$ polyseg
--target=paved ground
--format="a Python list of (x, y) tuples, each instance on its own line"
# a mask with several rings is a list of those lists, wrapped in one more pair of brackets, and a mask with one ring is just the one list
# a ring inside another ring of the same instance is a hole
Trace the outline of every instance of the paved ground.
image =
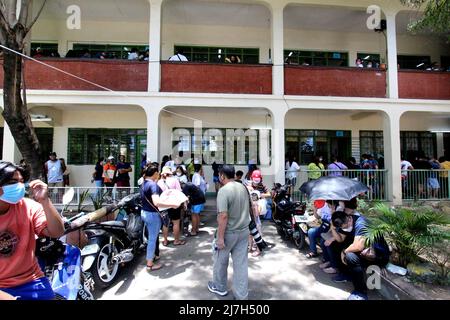
[[(202, 218), (203, 225), (200, 230), (199, 236), (187, 239), (187, 244), (183, 246), (161, 246), (161, 262), (165, 266), (160, 270), (148, 273), (145, 268), (145, 254), (123, 268), (117, 282), (103, 293), (97, 292), (98, 299), (116, 300), (140, 300), (145, 299), (168, 300), (213, 300), (221, 299), (226, 300), (233, 299), (232, 293), (222, 299), (207, 290), (207, 281), (212, 278), (212, 255), (211, 242), (216, 225), (214, 208), (213, 203), (208, 202), (207, 210)], [(337, 284), (331, 281), (331, 277), (319, 269), (319, 259), (308, 260), (303, 256), (304, 252), (297, 251), (291, 243), (283, 242), (278, 235), (272, 222), (267, 221), (263, 222), (263, 234), (266, 241), (275, 245), (261, 257), (249, 257), (249, 299), (254, 300), (279, 299), (290, 300), (341, 300), (347, 298), (352, 288), (350, 283)], [(382, 299), (375, 291), (368, 296), (372, 299)], [(230, 258), (229, 279), (229, 288), (231, 288), (232, 271)]]

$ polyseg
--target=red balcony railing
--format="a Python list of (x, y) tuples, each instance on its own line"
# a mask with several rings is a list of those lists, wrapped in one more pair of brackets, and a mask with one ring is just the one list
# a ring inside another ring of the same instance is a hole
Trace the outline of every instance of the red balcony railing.
[(161, 66), (161, 92), (185, 92), (208, 93), (252, 94), (272, 94), (272, 65), (221, 64), (182, 62), (163, 62)]
[[(123, 60), (65, 59), (42, 59), (41, 61), (45, 63), (112, 90), (117, 91), (147, 91), (148, 83), (148, 63)], [(25, 66), (26, 84), (27, 89), (48, 90), (76, 90), (103, 91), (98, 87), (55, 70), (48, 67), (32, 61), (27, 61)], [(0, 68), (0, 88), (3, 88), (3, 68)]]
[(285, 66), (285, 95), (325, 96), (360, 97), (375, 97), (382, 98), (386, 97), (386, 74), (383, 70), (373, 69), (335, 67)]
[(450, 100), (450, 72), (419, 71), (411, 70), (399, 71), (398, 80), (399, 78), (399, 97), (407, 99), (429, 99)]

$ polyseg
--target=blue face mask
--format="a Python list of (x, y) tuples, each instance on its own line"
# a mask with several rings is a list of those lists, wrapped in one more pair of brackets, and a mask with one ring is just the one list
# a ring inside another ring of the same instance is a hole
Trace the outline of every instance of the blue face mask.
[(15, 183), (17, 184), (5, 185), (2, 187), (3, 191), (3, 195), (0, 198), (0, 200), (6, 202), (10, 204), (16, 204), (24, 197), (25, 193), (25, 185), (22, 183)]

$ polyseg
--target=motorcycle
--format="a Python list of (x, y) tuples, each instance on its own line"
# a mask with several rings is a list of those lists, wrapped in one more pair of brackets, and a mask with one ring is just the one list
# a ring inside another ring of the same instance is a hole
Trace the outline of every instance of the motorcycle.
[[(57, 300), (94, 300), (93, 292), (93, 281), (91, 275), (85, 272), (81, 272), (81, 252), (79, 248), (65, 243), (65, 235), (72, 231), (67, 229), (64, 236), (59, 239), (43, 238), (38, 239), (36, 243), (36, 256), (45, 275), (49, 280)], [(72, 187), (63, 197), (63, 203), (64, 207), (60, 213), (62, 217), (68, 205), (73, 200), (74, 192)], [(80, 217), (79, 215), (69, 219), (64, 219), (66, 229), (70, 222)]]
[(293, 202), (291, 199), (289, 190), (291, 186), (287, 185), (275, 184), (272, 190), (272, 196), (274, 207), (272, 219), (276, 226), (278, 234), (285, 240), (291, 240), (299, 250), (305, 246), (308, 230), (308, 218), (305, 214), (306, 210), (306, 204), (301, 202)]
[[(145, 246), (146, 242), (146, 229), (140, 215), (142, 206), (140, 202), (140, 195), (136, 194), (127, 196), (116, 205), (112, 205), (98, 210), (95, 212), (80, 217), (71, 223), (71, 229), (77, 229), (81, 228), (85, 233), (88, 239), (88, 244), (82, 249), (81, 253), (82, 265), (81, 270), (92, 275), (95, 286), (103, 289), (109, 287), (117, 277), (119, 270), (119, 266), (132, 261)], [(99, 222), (91, 222), (101, 216), (117, 211), (119, 211), (115, 221)]]

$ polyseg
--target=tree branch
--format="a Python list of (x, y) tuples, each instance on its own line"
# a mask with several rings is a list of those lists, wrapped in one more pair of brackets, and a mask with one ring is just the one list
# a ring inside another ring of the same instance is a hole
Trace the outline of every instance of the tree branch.
[(33, 1), (27, 0), (21, 0), (22, 5), (21, 6), (21, 10), (18, 19), (18, 23), (25, 27), (27, 22), (29, 9), (32, 2)]
[(25, 28), (25, 35), (29, 34), (28, 33), (36, 22), (41, 14), (46, 4), (47, 0), (44, 0), (44, 1), (41, 7), (36, 16), (28, 27)]
[[(9, 33), (10, 29), (10, 27), (4, 14), (4, 8), (1, 8), (0, 11), (0, 28), (2, 28), (2, 31), (3, 29), (5, 33)], [(4, 5), (3, 2), (2, 4)]]
[(6, 10), (7, 16), (7, 21), (10, 28), (14, 28), (14, 27), (17, 23), (17, 13), (16, 15), (17, 9), (17, 0), (9, 0), (7, 3), (7, 12)]

